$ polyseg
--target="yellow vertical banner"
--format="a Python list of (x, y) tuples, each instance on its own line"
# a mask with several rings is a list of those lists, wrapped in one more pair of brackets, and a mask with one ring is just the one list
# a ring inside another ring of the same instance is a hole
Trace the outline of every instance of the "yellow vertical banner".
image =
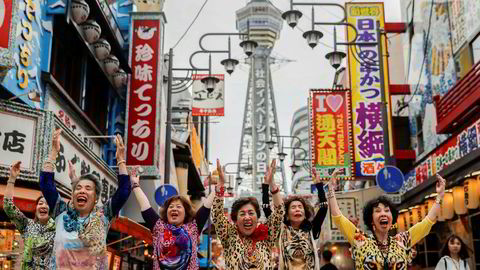
[[(389, 84), (389, 77), (386, 38), (382, 36), (381, 40), (383, 55), (380, 56), (376, 45), (370, 44), (377, 42), (377, 21), (380, 21), (380, 28), (385, 28), (383, 3), (346, 3), (347, 17), (347, 22), (356, 27), (356, 32), (352, 27), (348, 27), (347, 35), (348, 41), (355, 41), (359, 46), (348, 46), (348, 56), (351, 88), (352, 94), (353, 137), (355, 157), (355, 168), (356, 176), (375, 176), (380, 169), (384, 167), (385, 160), (384, 149), (384, 129), (390, 130), (389, 137), (390, 155), (393, 155), (390, 96), (388, 88)], [(383, 60), (384, 92), (387, 104), (388, 124), (384, 127), (382, 119), (382, 109), (384, 105), (382, 101), (381, 77), (379, 64)], [(361, 45), (361, 43), (369, 43), (370, 45)]]

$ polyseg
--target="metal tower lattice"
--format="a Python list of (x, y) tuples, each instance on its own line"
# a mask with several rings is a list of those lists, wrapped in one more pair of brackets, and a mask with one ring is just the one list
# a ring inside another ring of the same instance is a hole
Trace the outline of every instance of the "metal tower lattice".
[[(249, 191), (253, 194), (260, 194), (261, 186), (271, 160), (277, 156), (279, 143), (271, 151), (265, 143), (269, 140), (271, 135), (279, 134), (278, 122), (270, 65), (275, 63), (270, 54), (276, 41), (279, 37), (283, 22), (280, 10), (267, 0), (252, 0), (243, 8), (236, 12), (237, 20), (237, 30), (242, 33), (249, 33), (249, 39), (256, 41), (259, 45), (254, 53), (248, 60), (250, 66), (246, 101), (245, 106), (238, 162), (242, 164), (251, 163), (253, 171), (251, 175), (244, 175), (244, 179), (238, 187), (241, 196), (242, 191)], [(277, 163), (277, 172), (275, 176), (276, 183), (281, 184), (283, 189), (285, 174), (283, 163)]]

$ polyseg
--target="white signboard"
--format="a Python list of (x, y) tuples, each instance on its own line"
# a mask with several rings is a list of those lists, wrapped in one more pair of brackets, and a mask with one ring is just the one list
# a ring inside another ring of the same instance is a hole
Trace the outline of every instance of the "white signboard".
[(90, 149), (86, 148), (84, 144), (81, 144), (78, 138), (71, 132), (63, 130), (61, 138), (61, 145), (59, 153), (55, 161), (56, 167), (55, 176), (55, 180), (59, 183), (68, 188), (71, 188), (71, 181), (68, 175), (68, 161), (71, 161), (75, 168), (77, 176), (84, 174), (91, 173), (97, 175), (101, 181), (102, 185), (102, 191), (100, 201), (103, 204), (115, 192), (118, 187), (116, 176), (113, 170), (108, 167), (105, 162), (93, 153)]
[(17, 115), (2, 111), (0, 111), (0, 122), (2, 123), (0, 126), (0, 164), (9, 167), (14, 161), (21, 161), (21, 169), (33, 169), (33, 155), (35, 144), (36, 133), (35, 135), (36, 119), (32, 117)]
[(192, 111), (192, 116), (224, 116), (224, 74), (211, 74), (220, 80), (213, 91), (208, 91), (205, 86), (200, 80), (209, 75), (207, 74), (194, 74), (193, 77), (193, 81), (192, 88), (193, 92)]
[(69, 111), (65, 105), (61, 105), (59, 101), (52, 95), (49, 95), (47, 102), (47, 106), (48, 110), (53, 112), (62, 122), (65, 126), (83, 141), (96, 155), (101, 156), (101, 145), (97, 141), (87, 138), (83, 138), (83, 136), (94, 135), (92, 131), (90, 131), (84, 127), (85, 126), (79, 122)]

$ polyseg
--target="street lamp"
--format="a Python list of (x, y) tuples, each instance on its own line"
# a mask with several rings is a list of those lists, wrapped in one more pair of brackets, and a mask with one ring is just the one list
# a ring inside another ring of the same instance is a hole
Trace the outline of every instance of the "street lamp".
[(297, 171), (298, 173), (298, 169), (300, 168), (300, 166), (296, 164), (295, 160), (295, 158), (290, 166), (292, 172), (294, 175)]
[(32, 101), (37, 103), (41, 101), (41, 98), (40, 93), (34, 90), (29, 91), (29, 92), (14, 96), (8, 99), (8, 101), (12, 101), (23, 96), (28, 96), (28, 99)]
[(283, 162), (285, 158), (287, 155), (287, 154), (282, 151), (282, 152), (277, 153), (277, 155), (280, 161)]

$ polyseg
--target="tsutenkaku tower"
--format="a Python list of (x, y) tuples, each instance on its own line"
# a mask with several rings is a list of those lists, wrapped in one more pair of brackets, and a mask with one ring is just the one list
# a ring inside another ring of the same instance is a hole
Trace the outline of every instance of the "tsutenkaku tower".
[[(279, 37), (283, 22), (280, 10), (267, 0), (251, 0), (246, 6), (236, 12), (237, 30), (241, 33), (247, 33), (249, 28), (249, 39), (257, 42), (258, 46), (247, 62), (250, 66), (247, 94), (245, 105), (241, 139), (238, 162), (246, 165), (249, 161), (252, 166), (253, 171), (251, 175), (245, 176), (240, 186), (241, 190), (249, 190), (253, 193), (261, 192), (261, 185), (271, 160), (277, 157), (279, 143), (275, 145), (274, 149), (270, 150), (265, 142), (270, 140), (271, 134), (279, 135), (278, 121), (273, 88), (270, 65), (273, 61), (270, 54), (276, 41)], [(277, 173), (274, 180), (280, 184), (284, 185), (285, 174), (283, 164), (277, 163)]]

